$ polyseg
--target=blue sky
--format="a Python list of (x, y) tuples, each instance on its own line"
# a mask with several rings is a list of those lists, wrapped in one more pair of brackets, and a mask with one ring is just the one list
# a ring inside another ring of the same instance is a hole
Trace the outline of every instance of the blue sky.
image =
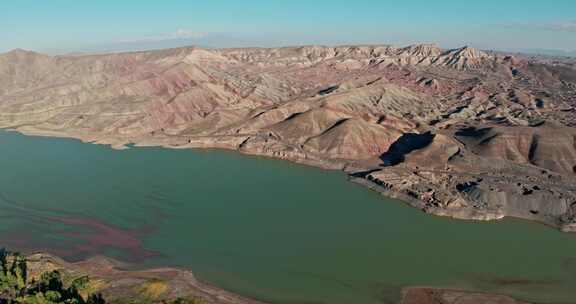
[(22, 48), (43, 51), (57, 50), (68, 51), (113, 48), (119, 45), (126, 48), (144, 44), (159, 46), (183, 43), (195, 43), (208, 46), (271, 46), (305, 44), (335, 44), (386, 43), (402, 45), (419, 42), (436, 42), (445, 47), (468, 45), (484, 48), (513, 50), (520, 49), (555, 49), (576, 50), (576, 0), (471, 0), (414, 0), (410, 1), (362, 0), (347, 1), (331, 0), (210, 0), (200, 1), (100, 0), (96, 1), (48, 0), (1, 0), (0, 5), (0, 52), (16, 48)]

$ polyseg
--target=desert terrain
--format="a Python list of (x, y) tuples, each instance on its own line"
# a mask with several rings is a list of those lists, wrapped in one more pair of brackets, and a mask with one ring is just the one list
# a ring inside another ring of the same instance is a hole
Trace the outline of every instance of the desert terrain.
[(292, 161), (329, 169), (345, 170), (353, 181), (390, 196), (398, 197), (427, 213), (464, 219), (491, 220), (509, 216), (538, 221), (565, 231), (576, 231), (576, 60), (486, 52), (468, 47), (446, 50), (434, 45), (423, 44), (405, 47), (383, 46), (312, 46), (279, 48), (205, 49), (194, 47), (138, 52), (75, 56), (50, 56), (23, 50), (0, 54), (0, 127), (30, 134), (75, 138), (120, 149), (130, 146), (161, 146), (171, 148), (220, 148)]

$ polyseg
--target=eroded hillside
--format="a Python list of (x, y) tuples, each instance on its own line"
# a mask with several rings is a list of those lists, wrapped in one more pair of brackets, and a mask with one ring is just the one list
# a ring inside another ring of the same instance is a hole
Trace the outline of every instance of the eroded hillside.
[(32, 134), (72, 137), (120, 148), (127, 144), (164, 146), (178, 148), (209, 147), (232, 149), (246, 153), (280, 158), (321, 167), (346, 170), (356, 182), (403, 199), (426, 212), (462, 218), (491, 219), (512, 216), (537, 220), (568, 231), (576, 230), (576, 71), (575, 61), (526, 58), (489, 53), (470, 48), (444, 50), (434, 45), (416, 45), (403, 48), (388, 46), (296, 47), (272, 49), (218, 49), (184, 48), (142, 52), (83, 56), (50, 56), (19, 50), (0, 55), (0, 127)]

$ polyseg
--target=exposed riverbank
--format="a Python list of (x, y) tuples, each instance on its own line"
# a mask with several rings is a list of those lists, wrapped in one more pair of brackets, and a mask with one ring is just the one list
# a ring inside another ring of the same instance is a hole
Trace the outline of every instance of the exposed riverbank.
[[(576, 224), (559, 222), (557, 218), (542, 216), (522, 209), (516, 210), (477, 208), (479, 207), (468, 204), (461, 204), (445, 208), (455, 198), (449, 195), (445, 198), (431, 204), (430, 190), (423, 193), (401, 186), (407, 182), (403, 180), (395, 180), (381, 181), (369, 174), (369, 172), (383, 170), (378, 162), (372, 161), (358, 163), (347, 160), (324, 159), (321, 155), (293, 153), (294, 154), (276, 153), (267, 150), (247, 149), (241, 149), (241, 142), (245, 140), (244, 136), (212, 137), (206, 137), (187, 139), (176, 137), (135, 139), (112, 136), (103, 136), (97, 133), (83, 132), (46, 130), (28, 126), (12, 130), (31, 136), (56, 137), (77, 139), (86, 143), (107, 145), (116, 150), (128, 149), (132, 145), (136, 147), (159, 147), (171, 149), (221, 149), (233, 151), (249, 155), (260, 156), (284, 160), (300, 164), (328, 170), (340, 170), (349, 174), (349, 180), (355, 183), (392, 198), (399, 199), (411, 206), (432, 215), (467, 220), (487, 221), (500, 220), (508, 216), (538, 222), (565, 232), (576, 232)], [(466, 197), (457, 197), (461, 200), (466, 200)], [(434, 191), (442, 192), (442, 188)], [(495, 198), (486, 198), (493, 201)]]
[(185, 299), (196, 299), (198, 303), (213, 304), (263, 304), (261, 302), (229, 292), (197, 279), (191, 271), (174, 268), (161, 268), (138, 271), (125, 271), (120, 269), (125, 263), (101, 256), (94, 257), (87, 260), (71, 263), (50, 254), (39, 253), (27, 256), (29, 276), (33, 278), (40, 276), (44, 272), (56, 270), (62, 274), (66, 281), (71, 281), (85, 276), (91, 280), (87, 283), (92, 294), (102, 294), (107, 303), (161, 303), (165, 301), (172, 301), (180, 298)]
[[(198, 280), (191, 271), (175, 268), (161, 268), (137, 271), (126, 271), (119, 269), (125, 264), (106, 257), (95, 257), (79, 262), (71, 263), (52, 255), (38, 252), (27, 257), (29, 276), (36, 279), (43, 273), (56, 270), (69, 282), (85, 277), (88, 279), (86, 288), (93, 294), (101, 294), (108, 303), (144, 302), (149, 303), (159, 303), (173, 301), (179, 299), (193, 299), (199, 303), (206, 304), (264, 304), (264, 303), (235, 294)], [(461, 302), (465, 300), (467, 304), (484, 304), (488, 303), (509, 304), (528, 304), (528, 302), (517, 301), (507, 296), (458, 290), (420, 287), (408, 287), (403, 289), (400, 304), (453, 304), (456, 299)]]

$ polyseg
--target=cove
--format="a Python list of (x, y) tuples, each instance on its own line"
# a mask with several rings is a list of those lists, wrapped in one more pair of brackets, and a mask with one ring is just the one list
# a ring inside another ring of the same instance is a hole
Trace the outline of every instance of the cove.
[(159, 148), (137, 148), (121, 151), (68, 139), (29, 137), (10, 132), (0, 132), (0, 245), (14, 250), (51, 252), (73, 261), (102, 254), (128, 262), (134, 267), (177, 266), (192, 269), (201, 279), (235, 292), (273, 303), (397, 303), (401, 287), (418, 285), (457, 288), (507, 294), (526, 300), (541, 303), (573, 303), (576, 298), (576, 237), (538, 224), (512, 219), (489, 223), (452, 220), (430, 216), (347, 181), (345, 174), (302, 166), (280, 161), (215, 150), (174, 150)]

